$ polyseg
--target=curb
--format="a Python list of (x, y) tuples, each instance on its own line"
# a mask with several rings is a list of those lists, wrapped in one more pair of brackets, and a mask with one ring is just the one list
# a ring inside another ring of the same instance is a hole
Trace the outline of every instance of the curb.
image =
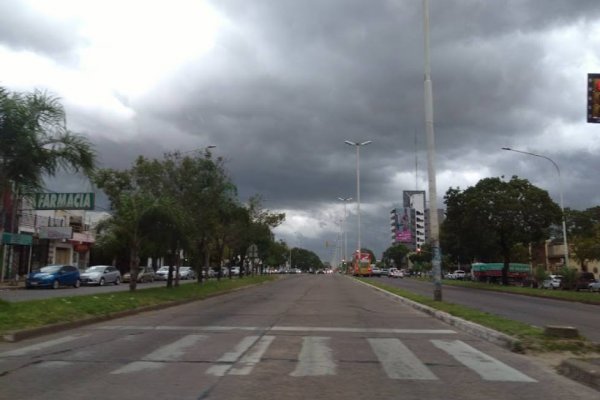
[(585, 360), (579, 359), (567, 359), (560, 364), (558, 368), (559, 373), (569, 378), (577, 381), (600, 391), (600, 359)]
[(17, 342), (22, 340), (71, 329), (106, 321), (138, 314), (149, 311), (154, 311), (203, 300), (231, 293), (268, 283), (268, 281), (240, 287), (221, 292), (209, 294), (201, 298), (189, 299), (159, 304), (128, 310), (72, 321), (15, 331), (5, 333), (0, 336), (0, 341), (9, 342)]
[(520, 340), (513, 337), (497, 331), (452, 315), (447, 313), (419, 303), (389, 292), (385, 290), (367, 283), (357, 280), (353, 281), (365, 285), (382, 293), (387, 297), (427, 314), (450, 325), (454, 326), (474, 336), (500, 346), (514, 352), (523, 352)]

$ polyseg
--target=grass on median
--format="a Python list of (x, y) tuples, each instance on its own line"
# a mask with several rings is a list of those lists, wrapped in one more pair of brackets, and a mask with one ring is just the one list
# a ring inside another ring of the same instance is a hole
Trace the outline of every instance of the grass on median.
[(273, 276), (260, 276), (256, 277), (246, 277), (242, 279), (224, 279), (220, 281), (212, 280), (201, 284), (187, 284), (174, 288), (165, 287), (145, 289), (139, 287), (135, 292), (115, 292), (80, 296), (76, 296), (18, 302), (13, 303), (0, 300), (0, 334), (16, 330), (39, 327), (56, 323), (80, 320), (91, 317), (109, 315), (117, 312), (131, 310), (154, 305), (186, 300), (199, 300), (216, 293), (225, 292), (241, 287), (273, 280)]
[(442, 284), (449, 286), (457, 286), (485, 290), (518, 294), (536, 297), (548, 298), (600, 305), (600, 292), (543, 289), (517, 286), (505, 286), (497, 284), (491, 284), (479, 282), (459, 280), (444, 280)]
[(524, 323), (464, 306), (446, 302), (439, 302), (425, 296), (414, 293), (404, 289), (358, 278), (364, 282), (413, 301), (447, 313), (454, 316), (470, 321), (506, 334), (519, 339), (523, 350), (540, 352), (555, 351), (569, 351), (577, 354), (591, 352), (600, 352), (600, 345), (587, 342), (585, 338), (571, 339), (566, 339), (552, 338), (545, 336), (542, 328), (537, 327)]

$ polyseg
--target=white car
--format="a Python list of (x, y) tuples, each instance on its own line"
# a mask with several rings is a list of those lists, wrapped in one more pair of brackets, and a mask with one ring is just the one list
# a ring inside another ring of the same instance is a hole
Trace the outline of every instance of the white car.
[(596, 281), (589, 284), (588, 287), (590, 291), (595, 292), (593, 291), (598, 292), (600, 293), (600, 280), (596, 280)]
[(539, 286), (543, 289), (557, 289), (561, 287), (561, 282), (563, 277), (560, 275), (550, 275), (547, 279), (543, 281), (541, 286)]
[[(155, 274), (155, 278), (158, 280), (167, 280), (168, 278), (169, 266), (162, 266), (157, 270)], [(173, 276), (175, 272), (175, 267), (173, 270)]]
[(186, 266), (181, 266), (179, 270), (179, 275), (182, 280), (194, 279), (196, 278), (196, 274), (192, 267)]
[(87, 269), (80, 275), (80, 279), (82, 284), (103, 286), (108, 283), (114, 283), (115, 285), (119, 285), (121, 281), (121, 276), (120, 272), (116, 267), (112, 266), (96, 265), (98, 266), (92, 266)]

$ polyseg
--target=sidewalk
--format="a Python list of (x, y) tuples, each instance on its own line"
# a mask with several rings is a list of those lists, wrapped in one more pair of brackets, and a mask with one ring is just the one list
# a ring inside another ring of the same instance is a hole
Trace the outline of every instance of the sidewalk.
[(4, 282), (0, 283), (0, 290), (11, 290), (24, 289), (25, 287), (25, 282), (24, 280), (20, 280), (16, 283), (12, 280), (5, 280)]

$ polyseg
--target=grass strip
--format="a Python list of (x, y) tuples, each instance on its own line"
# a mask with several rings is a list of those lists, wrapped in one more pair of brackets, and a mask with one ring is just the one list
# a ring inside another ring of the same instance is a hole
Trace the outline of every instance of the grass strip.
[(484, 290), (517, 294), (538, 297), (579, 302), (583, 303), (600, 305), (600, 292), (579, 291), (559, 290), (543, 289), (526, 287), (512, 286), (505, 286), (497, 284), (491, 284), (471, 281), (451, 280), (444, 280), (442, 284), (449, 286), (456, 286)]
[(13, 303), (0, 300), (0, 334), (23, 329), (40, 327), (60, 322), (70, 322), (96, 316), (104, 316), (119, 312), (150, 306), (186, 300), (200, 300), (212, 295), (251, 285), (273, 280), (274, 276), (260, 276), (256, 277), (246, 277), (242, 279), (224, 279), (220, 281), (212, 280), (201, 284), (187, 284), (171, 288), (162, 287), (158, 288), (138, 289), (134, 292), (117, 292), (27, 301)]
[(443, 301), (439, 302), (425, 296), (417, 294), (407, 290), (361, 278), (356, 278), (364, 282), (389, 292), (460, 318), (479, 324), (519, 339), (524, 350), (539, 352), (562, 351), (569, 351), (577, 354), (586, 353), (591, 351), (600, 352), (600, 345), (588, 342), (583, 337), (572, 339), (551, 338), (544, 335), (543, 329), (519, 321), (515, 321), (504, 317), (474, 309), (469, 307)]

